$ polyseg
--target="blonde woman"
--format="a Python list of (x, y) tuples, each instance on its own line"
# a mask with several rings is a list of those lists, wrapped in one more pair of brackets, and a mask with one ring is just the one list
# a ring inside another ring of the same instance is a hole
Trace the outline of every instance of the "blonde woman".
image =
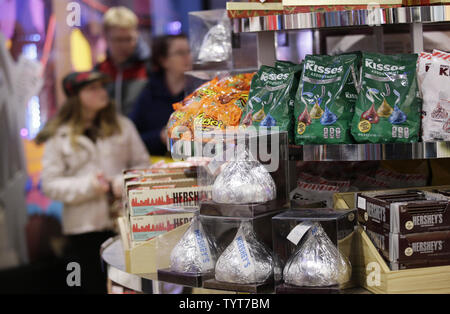
[(67, 257), (70, 261), (79, 263), (81, 267), (81, 292), (106, 293), (106, 278), (101, 270), (99, 253), (100, 245), (113, 234), (111, 230), (112, 224), (109, 211), (110, 199), (121, 195), (121, 173), (124, 168), (149, 166), (149, 156), (132, 122), (124, 116), (117, 114), (104, 86), (107, 80), (103, 74), (94, 71), (79, 73), (71, 73), (63, 80), (63, 86), (68, 98), (55, 117), (47, 123), (36, 139), (37, 143), (45, 143), (44, 155), (42, 160), (43, 168), (41, 176), (43, 191), (47, 196), (64, 204), (62, 224), (63, 232), (68, 237)]

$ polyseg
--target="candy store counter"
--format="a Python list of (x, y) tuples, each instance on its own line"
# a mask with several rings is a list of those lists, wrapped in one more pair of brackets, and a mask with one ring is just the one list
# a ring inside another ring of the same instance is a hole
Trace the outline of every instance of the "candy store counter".
[[(121, 240), (118, 236), (107, 240), (101, 247), (101, 257), (107, 268), (108, 278), (112, 281), (134, 291), (145, 293), (152, 293), (152, 282), (151, 277), (144, 274), (130, 274), (125, 271), (125, 259)], [(370, 294), (369, 290), (359, 287), (342, 290), (342, 294)], [(197, 289), (202, 293), (231, 293), (226, 291), (220, 291), (205, 289)]]
[(152, 281), (134, 274), (127, 273), (125, 270), (125, 258), (122, 243), (120, 237), (115, 237), (109, 239), (103, 243), (100, 250), (101, 252), (101, 256), (107, 271), (108, 279), (122, 286), (135, 291), (145, 293), (152, 293)]

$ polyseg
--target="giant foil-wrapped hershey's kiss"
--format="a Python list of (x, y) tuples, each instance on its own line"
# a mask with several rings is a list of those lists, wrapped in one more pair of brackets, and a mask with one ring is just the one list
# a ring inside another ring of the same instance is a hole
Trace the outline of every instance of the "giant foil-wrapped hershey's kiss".
[(185, 273), (197, 273), (204, 274), (213, 272), (217, 258), (217, 251), (216, 246), (212, 239), (206, 234), (198, 216), (199, 215), (195, 215), (190, 226), (181, 239), (176, 245), (172, 251), (170, 256), (171, 264), (171, 270), (176, 272)]
[(250, 221), (243, 221), (240, 226), (235, 237), (231, 243), (224, 251), (217, 261), (215, 271), (215, 280), (223, 282), (241, 284), (255, 284), (262, 283), (269, 279), (273, 274), (276, 262), (272, 254), (268, 248), (257, 239)]
[(231, 54), (232, 49), (231, 44), (231, 38), (230, 25), (228, 20), (224, 19), (223, 21), (211, 28), (205, 36), (203, 40), (202, 44), (200, 48), (198, 59), (203, 62), (220, 62), (228, 60)]
[(276, 198), (276, 186), (274, 180), (265, 168), (259, 161), (247, 158), (237, 158), (234, 160), (229, 161), (221, 173), (217, 176), (212, 189), (212, 200), (218, 203), (234, 204), (263, 203), (272, 200)]
[(347, 258), (340, 253), (338, 249), (329, 238), (319, 223), (315, 222), (305, 235), (307, 238), (299, 248), (286, 263), (283, 272), (283, 276), (285, 283), (297, 286), (308, 286), (317, 287), (330, 286), (344, 283), (349, 281), (351, 273), (351, 265)]

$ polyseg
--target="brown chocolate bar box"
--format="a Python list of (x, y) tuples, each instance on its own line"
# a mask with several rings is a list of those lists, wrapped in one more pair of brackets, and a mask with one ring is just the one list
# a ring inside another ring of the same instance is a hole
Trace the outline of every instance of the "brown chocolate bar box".
[(358, 219), (361, 224), (365, 225), (368, 229), (380, 232), (383, 230), (393, 233), (406, 234), (437, 231), (450, 230), (450, 202), (443, 200), (435, 200), (431, 198), (432, 194), (428, 194), (426, 199), (424, 192), (411, 192), (409, 193), (378, 195), (371, 193), (363, 194), (359, 194), (357, 198), (358, 214)]
[(450, 265), (450, 231), (445, 231), (427, 232), (404, 235), (386, 232), (386, 230), (382, 233), (366, 229), (367, 234), (374, 244), (381, 252), (385, 259), (392, 263), (415, 263), (427, 261), (441, 261)]

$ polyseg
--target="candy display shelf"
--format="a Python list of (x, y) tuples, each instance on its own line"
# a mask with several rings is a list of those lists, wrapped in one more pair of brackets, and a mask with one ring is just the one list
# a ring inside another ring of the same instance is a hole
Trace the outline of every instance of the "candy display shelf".
[(303, 146), (289, 145), (289, 156), (290, 160), (317, 161), (363, 161), (386, 160), (401, 160), (424, 159), (450, 158), (450, 142), (419, 142), (415, 143), (400, 143), (378, 144), (350, 144), (318, 145), (305, 145)]
[(371, 26), (393, 24), (398, 24), (425, 23), (423, 24), (450, 22), (450, 5), (434, 5), (432, 6), (423, 6), (388, 8), (375, 8), (364, 10), (341, 11), (327, 12), (314, 12), (274, 15), (232, 19), (233, 29), (234, 33), (274, 31), (280, 31), (323, 28), (350, 27)]
[[(450, 158), (450, 142), (418, 142), (414, 143), (398, 143), (376, 144), (344, 144), (322, 145), (288, 145), (289, 160), (308, 161), (365, 161), (388, 160), (438, 159), (441, 158)], [(204, 152), (210, 148), (204, 144), (199, 142), (182, 140), (170, 140), (169, 148), (173, 158), (180, 159), (185, 159), (189, 157), (198, 157), (200, 152)]]

